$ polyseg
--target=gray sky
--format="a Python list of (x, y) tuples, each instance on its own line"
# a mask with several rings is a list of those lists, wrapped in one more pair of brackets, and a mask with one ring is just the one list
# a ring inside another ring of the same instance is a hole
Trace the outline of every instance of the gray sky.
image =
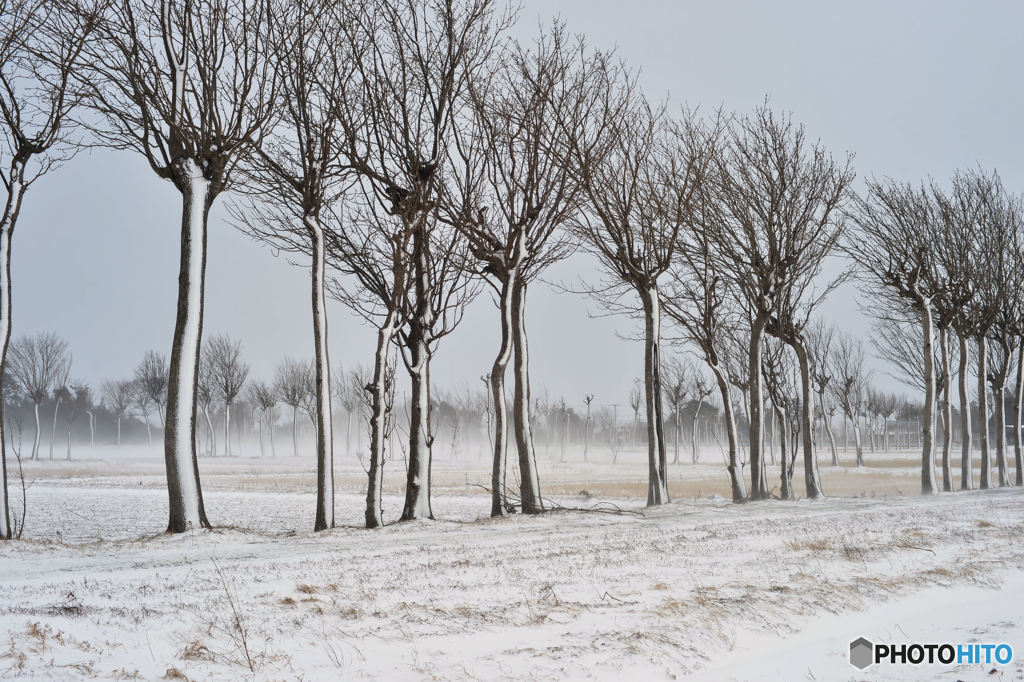
[[(975, 165), (998, 169), (1010, 189), (1022, 189), (1022, 84), (1024, 4), (1018, 2), (858, 1), (689, 2), (592, 0), (527, 0), (515, 33), (527, 37), (556, 13), (595, 47), (618, 47), (619, 55), (642, 70), (642, 82), (652, 98), (670, 91), (673, 102), (746, 112), (770, 93), (773, 107), (789, 111), (838, 156), (852, 150), (859, 178), (874, 175), (914, 180), (930, 175), (944, 181), (957, 168)], [(72, 375), (92, 382), (129, 375), (147, 348), (168, 352), (174, 319), (180, 231), (180, 195), (133, 153), (99, 151), (81, 156), (35, 186), (27, 199), (13, 242), (14, 335), (52, 329), (70, 340), (75, 358)], [(205, 333), (225, 332), (242, 339), (255, 376), (269, 377), (281, 355), (312, 356), (308, 273), (226, 225), (222, 197), (211, 216)], [(634, 333), (629, 320), (590, 319), (591, 300), (538, 287), (533, 288), (527, 309), (534, 386), (579, 407), (584, 393), (595, 392), (599, 403), (626, 403), (631, 379), (641, 373), (641, 346), (617, 338), (615, 332)], [(477, 385), (496, 354), (496, 311), (487, 296), (474, 303), (462, 327), (442, 343), (433, 374), (438, 386)], [(330, 308), (330, 345), (334, 359), (348, 365), (372, 359), (373, 334), (336, 302)], [(867, 333), (866, 323), (856, 310), (856, 291), (847, 286), (827, 303), (823, 312), (848, 330)], [(549, 279), (592, 277), (594, 265), (581, 256), (560, 264)]]

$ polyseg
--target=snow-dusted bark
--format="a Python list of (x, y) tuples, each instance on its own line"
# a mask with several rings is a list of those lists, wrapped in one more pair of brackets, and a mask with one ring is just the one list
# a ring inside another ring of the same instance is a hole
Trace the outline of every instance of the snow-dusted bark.
[(831, 456), (831, 466), (840, 466), (835, 436), (832, 427), (831, 418), (826, 409), (825, 400), (825, 391), (821, 389), (818, 393), (819, 405), (821, 411), (823, 423), (829, 441)]
[(411, 384), (410, 433), (406, 494), (401, 520), (433, 519), (430, 496), (430, 480), (433, 440), (430, 424), (430, 389), (429, 360), (430, 354), (423, 327), (419, 322), (413, 321), (409, 347), (410, 363), (409, 372)]
[(762, 380), (762, 345), (764, 328), (768, 320), (759, 318), (753, 321), (749, 349), (749, 373), (750, 381), (749, 390), (750, 394), (749, 407), (749, 458), (752, 482), (750, 495), (753, 500), (767, 499), (768, 495), (767, 481), (763, 455), (764, 403)]
[(988, 401), (987, 378), (988, 369), (987, 364), (987, 339), (983, 333), (977, 337), (978, 355), (978, 393), (979, 415), (978, 423), (981, 458), (981, 467), (979, 489), (987, 489), (991, 487), (991, 468), (988, 425)]
[(314, 348), (314, 366), (317, 409), (316, 420), (317, 466), (317, 498), (314, 531), (335, 527), (334, 473), (333, 460), (333, 411), (331, 400), (330, 364), (328, 345), (328, 323), (325, 296), (325, 249), (323, 228), (319, 221), (311, 218), (306, 221), (311, 240), (312, 252), (312, 297)]
[(698, 427), (698, 420), (700, 411), (702, 404), (699, 394), (694, 411), (691, 428), (692, 463), (696, 464), (699, 460), (698, 441), (697, 431)]
[[(3, 217), (0, 223), (0, 381), (3, 380), (7, 354), (11, 333), (11, 314), (12, 310), (11, 287), (11, 239), (16, 217), (20, 209), (22, 195), (21, 166), (20, 162), (14, 162), (12, 169), (12, 175)], [(12, 535), (9, 511), (7, 462), (6, 457), (6, 426), (3, 411), (3, 401), (0, 399), (0, 539), (10, 539)]]
[(661, 505), (669, 502), (667, 487), (667, 455), (664, 440), (664, 431), (661, 423), (660, 380), (660, 329), (661, 322), (660, 293), (655, 285), (647, 289), (639, 289), (645, 320), (644, 351), (644, 375), (646, 412), (647, 418), (649, 479), (647, 501), (647, 506)]
[(813, 448), (813, 396), (810, 369), (810, 360), (807, 347), (801, 340), (791, 344), (797, 356), (800, 370), (801, 388), (801, 429), (804, 464), (806, 498), (811, 499), (820, 499), (824, 498), (816, 459)]
[(709, 364), (715, 376), (722, 399), (729, 451), (727, 468), (730, 478), (733, 502), (739, 503), (746, 501), (746, 490), (738, 455), (738, 434), (735, 416), (733, 411), (732, 400), (728, 379), (725, 372), (718, 363), (712, 360)]
[(229, 457), (232, 453), (231, 449), (230, 430), (230, 404), (226, 402), (225, 407), (224, 432), (225, 453), (224, 454)]
[(525, 325), (525, 311), (526, 283), (520, 280), (515, 286), (512, 298), (512, 331), (514, 354), (514, 367), (513, 416), (520, 471), (520, 494), (523, 513), (534, 514), (543, 512), (544, 508), (540, 490), (530, 415), (530, 394), (529, 383), (528, 344)]
[(203, 312), (208, 211), (211, 201), (209, 181), (205, 177), (199, 160), (187, 159), (182, 162), (181, 175), (184, 188), (179, 283), (176, 324), (173, 336), (168, 387), (167, 424), (165, 431), (165, 462), (167, 471), (169, 502), (168, 532), (184, 532), (191, 528), (209, 527), (202, 498), (194, 438), (197, 407), (196, 390), (198, 379)]
[(922, 419), (922, 469), (921, 478), (922, 494), (928, 495), (937, 493), (938, 489), (935, 476), (934, 428), (936, 409), (936, 385), (933, 342), (934, 338), (933, 327), (933, 314), (931, 308), (930, 301), (925, 301), (920, 307), (921, 311), (923, 339), (925, 395)]
[(40, 428), (39, 421), (39, 402), (32, 402), (32, 411), (33, 415), (36, 419), (36, 432), (33, 437), (32, 446), (32, 459), (37, 460), (39, 459), (39, 432)]
[(945, 324), (939, 327), (940, 334), (941, 368), (944, 381), (942, 409), (943, 425), (942, 480), (942, 491), (947, 492), (952, 491), (951, 465), (952, 417), (951, 392), (951, 380), (948, 342), (948, 328)]
[(55, 399), (55, 407), (51, 431), (51, 437), (49, 443), (49, 459), (53, 461), (54, 445), (58, 415), (61, 402), (60, 398)]
[(780, 498), (784, 500), (790, 500), (794, 499), (792, 488), (791, 471), (789, 467), (788, 445), (789, 427), (787, 416), (784, 411), (775, 405), (774, 410), (779, 437), (781, 457), (780, 474)]
[(499, 300), (500, 328), (501, 335), (499, 351), (492, 366), (490, 382), (495, 414), (494, 447), (492, 465), (492, 500), (491, 517), (499, 517), (506, 515), (505, 498), (505, 474), (507, 458), (507, 433), (508, 425), (504, 383), (506, 370), (512, 354), (512, 298), (514, 293), (512, 283), (507, 280), (502, 285)]
[(959, 357), (958, 380), (960, 407), (961, 433), (961, 469), (960, 490), (968, 490), (973, 488), (972, 438), (970, 407), (968, 384), (969, 340), (966, 334), (959, 333)]
[(1014, 445), (1015, 457), (1015, 486), (1024, 486), (1024, 448), (1021, 441), (1023, 427), (1022, 422), (1022, 408), (1024, 408), (1024, 339), (1021, 339), (1018, 346), (1017, 369), (1014, 397), (1014, 427), (1015, 441)]
[(371, 385), (371, 414), (370, 418), (371, 436), (368, 473), (368, 485), (366, 499), (365, 524), (367, 528), (375, 528), (383, 525), (381, 501), (384, 454), (386, 433), (386, 388), (387, 356), (394, 333), (396, 312), (392, 310), (388, 315), (384, 323), (378, 330), (373, 377)]

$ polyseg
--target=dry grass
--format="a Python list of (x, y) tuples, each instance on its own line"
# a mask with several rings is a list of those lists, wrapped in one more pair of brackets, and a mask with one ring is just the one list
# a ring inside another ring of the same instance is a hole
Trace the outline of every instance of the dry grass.
[(797, 538), (785, 540), (784, 545), (789, 549), (795, 551), (827, 551), (833, 548), (832, 542), (826, 539)]

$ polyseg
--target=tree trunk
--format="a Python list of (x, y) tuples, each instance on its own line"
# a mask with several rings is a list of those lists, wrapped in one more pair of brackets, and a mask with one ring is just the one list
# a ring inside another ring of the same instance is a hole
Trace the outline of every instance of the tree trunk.
[(822, 390), (818, 392), (819, 403), (822, 413), (822, 418), (827, 436), (829, 441), (832, 460), (831, 465), (835, 467), (840, 465), (835, 437), (832, 428), (831, 419), (826, 411), (825, 402), (825, 392)]
[(515, 436), (519, 459), (520, 475), (520, 491), (523, 513), (528, 514), (536, 514), (545, 511), (539, 485), (539, 475), (533, 438), (530, 405), (529, 363), (528, 342), (525, 324), (525, 305), (527, 286), (525, 281), (520, 280), (514, 289), (512, 300), (512, 333), (514, 353), (513, 365), (514, 377), (514, 399), (513, 412)]
[(71, 436), (72, 424), (73, 423), (69, 422), (67, 427), (66, 450), (66, 461), (71, 462)]
[(368, 529), (383, 526), (381, 499), (386, 428), (386, 390), (387, 354), (393, 336), (396, 312), (392, 310), (388, 315), (384, 325), (379, 329), (375, 357), (374, 372), (371, 387), (371, 416), (370, 421), (371, 431), (365, 516), (365, 524)]
[(965, 332), (959, 332), (959, 356), (958, 379), (960, 406), (961, 436), (961, 469), (960, 490), (968, 490), (973, 488), (973, 466), (971, 454), (972, 446), (971, 412), (969, 399), (968, 384), (969, 340)]
[(293, 457), (298, 457), (298, 446), (297, 423), (297, 418), (298, 404), (292, 406), (293, 408)]
[(981, 459), (981, 473), (979, 485), (979, 489), (987, 489), (991, 487), (991, 464), (990, 457), (988, 424), (987, 359), (987, 339), (984, 334), (980, 334), (976, 337), (978, 348), (978, 376), (979, 428)]
[(807, 348), (802, 340), (797, 340), (792, 345), (797, 356), (800, 370), (801, 386), (801, 412), (800, 419), (802, 426), (801, 430), (804, 465), (806, 495), (807, 499), (820, 499), (824, 497), (821, 487), (820, 477), (813, 447), (813, 435), (812, 431), (813, 417), (813, 396), (810, 372), (810, 361)]
[[(11, 276), (11, 252), (13, 231), (19, 214), (25, 189), (24, 180), (25, 165), (23, 160), (19, 157), (12, 160), (8, 178), (7, 197), (0, 225), (0, 395), (2, 395), (3, 382), (6, 377), (6, 356), (11, 335), (12, 303)], [(0, 507), (0, 540), (13, 538), (10, 520), (8, 494), (8, 479), (6, 459), (6, 429), (3, 400), (0, 398)], [(37, 459), (39, 430), (38, 417), (38, 405), (36, 405), (36, 433), (32, 459)]]
[(121, 440), (121, 417), (119, 414), (116, 420), (117, 434), (116, 447), (120, 448)]
[(750, 400), (749, 438), (751, 477), (751, 498), (755, 500), (765, 499), (769, 496), (762, 449), (762, 435), (764, 428), (762, 377), (762, 343), (764, 327), (767, 323), (767, 316), (760, 316), (752, 322), (749, 352)]
[(144, 420), (147, 432), (148, 442), (151, 447), (152, 444), (152, 440), (151, 425), (149, 419), (148, 410), (143, 409)]
[(333, 414), (331, 400), (330, 365), (328, 343), (328, 323), (325, 298), (325, 248), (323, 231), (318, 219), (312, 218), (306, 220), (311, 239), (312, 252), (311, 279), (312, 289), (311, 293), (313, 322), (316, 403), (317, 495), (314, 532), (335, 527), (334, 471), (333, 462)]
[(741, 503), (746, 501), (747, 496), (739, 458), (738, 432), (732, 405), (730, 389), (727, 377), (717, 362), (717, 358), (711, 358), (710, 366), (715, 375), (722, 398), (729, 452), (727, 470), (729, 474), (733, 503)]
[(49, 459), (53, 461), (54, 455), (54, 444), (58, 414), (61, 401), (58, 398), (55, 403), (55, 408), (51, 432), (51, 438), (49, 444)]
[(1006, 456), (1005, 421), (1005, 390), (1010, 360), (1008, 347), (1005, 351), (1004, 359), (994, 380), (993, 391), (993, 397), (995, 417), (996, 439), (996, 459), (999, 487), (1010, 487), (1010, 482)]
[(209, 412), (209, 406), (207, 405), (203, 407), (203, 412), (204, 418), (207, 424), (210, 443), (210, 455), (214, 457), (216, 456), (216, 447), (217, 443), (215, 430), (213, 425), (211, 416)]
[(854, 434), (854, 438), (856, 465), (859, 468), (864, 466), (862, 437), (860, 425), (860, 421), (857, 415), (853, 413), (852, 406), (849, 415), (849, 419), (851, 423)]
[(943, 423), (942, 488), (944, 492), (952, 491), (951, 459), (952, 433), (951, 379), (949, 358), (948, 335), (948, 327), (944, 325), (939, 327), (940, 337), (942, 372), (944, 379), (943, 393), (944, 401), (942, 405)]
[(774, 409), (779, 434), (781, 457), (780, 477), (781, 485), (780, 498), (784, 500), (793, 500), (792, 484), (788, 464), (789, 459), (787, 451), (787, 447), (788, 425), (786, 416), (783, 410), (776, 405)]
[(921, 483), (922, 495), (936, 494), (939, 490), (935, 479), (934, 438), (934, 426), (936, 413), (935, 398), (936, 387), (933, 342), (933, 317), (929, 301), (923, 301), (921, 305), (923, 341), (925, 393), (924, 405), (922, 416), (922, 462)]
[(695, 465), (699, 461), (698, 442), (697, 432), (699, 412), (703, 401), (698, 397), (698, 399), (695, 407), (691, 431), (692, 461)]
[(412, 396), (409, 429), (409, 451), (405, 502), (401, 517), (403, 521), (425, 518), (433, 520), (430, 495), (430, 485), (432, 450), (432, 437), (430, 423), (429, 347), (424, 336), (425, 331), (420, 321), (414, 318), (411, 322), (411, 329), (408, 341), (410, 360), (409, 372)]
[(1024, 338), (1019, 339), (1014, 407), (1015, 461), (1015, 485), (1024, 487), (1024, 447), (1021, 442), (1022, 432), (1022, 408), (1024, 408)]
[(261, 408), (258, 418), (258, 430), (260, 450), (260, 457), (265, 458), (264, 424), (265, 410)]
[(647, 424), (649, 476), (647, 506), (656, 506), (669, 502), (666, 473), (667, 465), (660, 410), (660, 301), (658, 289), (653, 285), (650, 289), (640, 289), (645, 321), (645, 343), (644, 376)]
[(225, 402), (224, 430), (225, 456), (229, 457), (232, 455), (230, 433), (230, 404)]
[(492, 464), (492, 496), (491, 517), (500, 517), (506, 515), (505, 492), (505, 477), (507, 454), (507, 441), (506, 434), (508, 427), (504, 382), (506, 370), (512, 354), (512, 309), (513, 285), (507, 278), (502, 284), (499, 303), (501, 340), (498, 354), (492, 366), (490, 382), (495, 413), (494, 446)]
[(679, 450), (681, 433), (680, 414), (680, 405), (677, 399), (674, 406), (675, 419), (674, 420), (675, 431), (674, 436), (674, 454), (673, 465), (679, 465)]
[(93, 411), (88, 411), (90, 431), (90, 447), (95, 447), (95, 420)]
[(209, 181), (204, 177), (199, 160), (188, 159), (184, 162), (187, 182), (183, 195), (183, 207), (180, 269), (176, 320), (171, 352), (167, 404), (167, 424), (164, 435), (169, 504), (168, 532), (184, 532), (191, 528), (210, 527), (203, 502), (195, 448), (196, 392), (203, 318), (208, 212), (212, 200)]

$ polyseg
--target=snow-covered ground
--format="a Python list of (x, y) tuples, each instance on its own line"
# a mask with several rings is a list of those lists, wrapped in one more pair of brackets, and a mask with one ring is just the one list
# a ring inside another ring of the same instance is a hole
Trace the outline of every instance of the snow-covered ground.
[[(733, 505), (719, 495), (720, 464), (674, 466), (676, 502), (648, 511), (638, 496), (647, 472), (639, 456), (618, 463), (544, 462), (542, 485), (566, 509), (535, 518), (489, 519), (486, 463), (438, 462), (433, 505), (438, 520), (361, 530), (363, 473), (356, 463), (338, 466), (337, 519), (348, 526), (314, 535), (312, 463), (291, 458), (201, 460), (205, 499), (214, 530), (175, 536), (162, 535), (167, 505), (158, 453), (127, 449), (121, 453), (87, 452), (83, 461), (30, 463), (26, 541), (0, 544), (0, 627), (10, 634), (0, 645), (0, 678), (377, 679), (663, 679), (693, 675), (698, 679), (1022, 679), (1024, 675), (1024, 494), (1018, 489), (949, 494), (927, 499), (916, 497), (912, 452), (863, 471), (822, 468), (828, 500)], [(894, 642), (1008, 642), (1016, 659), (1006, 666), (907, 666), (856, 670), (847, 662), (848, 643), (859, 636)], [(383, 505), (389, 520), (400, 510), (401, 464), (391, 466)], [(906, 496), (870, 492), (904, 490)]]

